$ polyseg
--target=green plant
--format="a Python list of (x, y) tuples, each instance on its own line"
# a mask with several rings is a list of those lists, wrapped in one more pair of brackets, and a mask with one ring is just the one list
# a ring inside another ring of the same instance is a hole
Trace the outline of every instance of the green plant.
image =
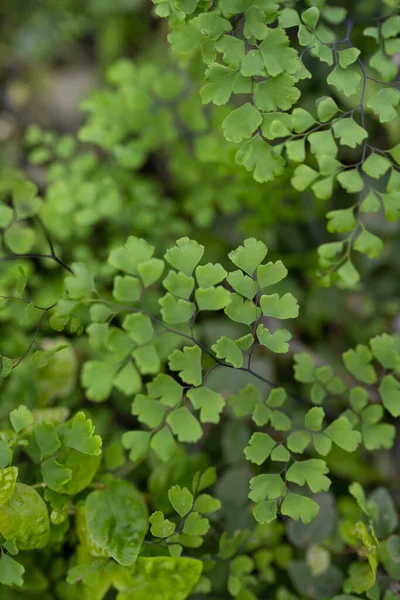
[[(295, 379), (311, 387), (308, 394), (301, 397), (270, 381), (259, 369), (265, 353), (287, 353), (291, 332), (271, 322), (296, 318), (299, 308), (295, 297), (281, 287), (288, 272), (281, 261), (264, 263), (268, 248), (251, 237), (229, 254), (230, 272), (220, 264), (201, 263), (205, 248), (189, 238), (182, 238), (165, 253), (165, 260), (154, 257), (154, 248), (141, 238), (129, 237), (125, 245), (112, 249), (108, 262), (116, 273), (102, 296), (84, 264), (74, 264), (65, 280), (65, 293), (53, 310), (50, 323), (57, 330), (87, 331), (90, 349), (80, 377), (88, 398), (97, 404), (118, 393), (134, 397), (131, 410), (141, 424), (110, 443), (100, 469), (102, 441), (83, 411), (70, 418), (65, 407), (29, 411), (23, 404), (9, 414), (12, 428), (2, 431), (2, 502), (0, 510), (0, 527), (5, 555), (3, 583), (21, 585), (24, 566), (18, 562), (18, 551), (41, 549), (48, 552), (69, 543), (73, 530), (79, 541), (67, 578), (67, 589), (79, 583), (90, 597), (103, 598), (111, 585), (119, 591), (119, 599), (157, 593), (185, 598), (197, 584), (197, 592), (212, 592), (212, 571), (229, 558), (227, 588), (232, 597), (255, 598), (273, 578), (274, 567), (286, 569), (291, 553), (287, 546), (264, 550), (263, 536), (283, 536), (277, 513), (289, 518), (286, 524), (291, 537), (305, 535), (309, 545), (305, 563), (295, 563), (288, 572), (296, 588), (307, 577), (329, 574), (329, 594), (340, 593), (343, 575), (335, 564), (335, 554), (352, 547), (360, 558), (347, 564), (346, 593), (379, 590), (375, 575), (380, 561), (391, 572), (396, 562), (396, 535), (388, 540), (387, 553), (378, 555), (378, 546), (397, 530), (396, 512), (387, 524), (384, 503), (392, 505), (390, 494), (378, 491), (367, 501), (359, 482), (348, 488), (360, 506), (347, 499), (337, 520), (330, 490), (329, 457), (333, 445), (351, 454), (361, 447), (369, 451), (393, 446), (395, 427), (383, 421), (385, 410), (394, 418), (400, 415), (399, 387), (400, 341), (385, 334), (344, 353), (344, 366), (353, 379), (349, 385), (328, 366), (317, 367), (306, 352), (295, 356)], [(199, 455), (186, 455), (180, 444), (209, 443), (210, 427), (216, 428), (222, 419), (238, 420), (252, 434), (244, 445), (243, 454), (252, 466), (243, 467), (245, 480), (251, 477), (249, 499), (244, 515), (251, 509), (258, 525), (252, 533), (237, 533), (231, 542), (213, 515), (223, 505), (207, 491), (216, 481), (217, 470)], [(155, 510), (149, 518), (144, 496), (122, 475), (149, 461), (160, 471), (176, 460), (190, 461), (181, 474), (169, 474), (167, 487), (149, 475), (150, 504)], [(205, 346), (198, 316), (223, 311), (228, 323)], [(37, 368), (45, 369), (60, 348), (34, 353)], [(321, 509), (331, 512), (325, 531), (309, 528)], [(232, 386), (213, 377), (222, 370), (242, 375)], [(129, 452), (131, 466), (121, 464), (121, 443)], [(166, 568), (161, 591), (152, 574)], [(332, 530), (339, 526), (341, 544), (333, 544)], [(16, 482), (22, 471), (28, 484)], [(26, 469), (25, 460), (37, 466)], [(147, 592), (139, 592), (139, 580)], [(50, 522), (45, 502), (51, 507)], [(386, 371), (380, 376), (378, 365)], [(144, 394), (142, 378), (147, 380)]]

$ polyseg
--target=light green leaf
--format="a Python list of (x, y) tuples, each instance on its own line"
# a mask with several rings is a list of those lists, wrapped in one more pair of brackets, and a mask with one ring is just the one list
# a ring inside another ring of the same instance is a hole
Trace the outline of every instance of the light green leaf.
[(270, 454), (273, 449), (277, 444), (269, 435), (264, 433), (257, 432), (252, 435), (249, 441), (249, 446), (246, 447), (244, 451), (246, 459), (256, 464), (261, 465), (268, 458)]
[(368, 137), (368, 132), (362, 127), (352, 118), (342, 118), (342, 119), (335, 121), (333, 125), (333, 129), (336, 137), (339, 138), (341, 145), (348, 146), (352, 148), (356, 148), (364, 140)]
[(329, 221), (326, 229), (330, 232), (337, 232), (344, 233), (342, 232), (352, 231), (356, 226), (356, 221), (354, 215), (354, 208), (345, 209), (332, 211), (327, 213), (327, 217)]
[(268, 29), (267, 34), (259, 47), (259, 49), (263, 57), (265, 66), (270, 76), (275, 77), (283, 73), (293, 74), (299, 71), (301, 64), (297, 51), (289, 46), (289, 39), (284, 30), (278, 27), (273, 29)]
[(357, 48), (347, 48), (347, 49), (339, 51), (338, 54), (339, 63), (342, 68), (345, 69), (352, 64), (357, 60), (360, 54), (360, 50)]
[(116, 300), (120, 302), (127, 302), (134, 303), (139, 301), (141, 296), (142, 289), (142, 285), (140, 281), (137, 277), (129, 276), (116, 276), (114, 279), (113, 295)]
[[(319, 120), (324, 123), (331, 120), (334, 115), (339, 111), (339, 109), (335, 101), (330, 97), (321, 97), (317, 102), (317, 111)], [(340, 121), (336, 121), (336, 123), (340, 123)]]
[(177, 240), (176, 245), (168, 250), (165, 255), (166, 261), (179, 271), (182, 271), (186, 276), (191, 276), (195, 268), (203, 256), (204, 251), (204, 247), (197, 242), (186, 237), (184, 237)]
[(248, 325), (252, 324), (259, 316), (261, 312), (252, 301), (245, 299), (238, 294), (232, 293), (230, 296), (231, 301), (225, 310), (225, 313), (231, 320)]
[(300, 97), (301, 93), (295, 86), (296, 81), (294, 77), (286, 73), (282, 73), (276, 77), (272, 77), (269, 79), (257, 84), (254, 95), (255, 102), (259, 110), (269, 112), (280, 110), (286, 111), (290, 109), (297, 101)]
[(207, 263), (206, 265), (202, 265), (197, 267), (195, 272), (198, 283), (201, 288), (208, 288), (217, 284), (224, 280), (227, 275), (226, 271), (218, 262), (217, 264)]
[(277, 176), (281, 175), (284, 169), (285, 163), (283, 158), (274, 153), (274, 149), (258, 134), (250, 140), (243, 143), (236, 155), (236, 162), (244, 167), (249, 171), (253, 171), (254, 178), (257, 182), (262, 183), (274, 180)]
[(18, 475), (18, 468), (13, 466), (9, 467), (0, 469), (0, 505), (8, 501), (14, 493), (17, 479)]
[(94, 455), (100, 455), (101, 453), (102, 440), (100, 436), (95, 434), (95, 427), (90, 419), (86, 418), (84, 412), (78, 412), (72, 420), (68, 424), (68, 431), (67, 438), (64, 443), (69, 447), (73, 448), (85, 454)]
[(297, 166), (292, 177), (291, 182), (294, 188), (299, 191), (303, 191), (311, 185), (315, 180), (318, 176), (318, 172), (313, 169), (307, 165), (302, 164)]
[(152, 258), (139, 264), (137, 268), (144, 287), (146, 288), (150, 286), (158, 280), (161, 276), (163, 272), (164, 268), (164, 261), (156, 258)]
[(268, 250), (264, 243), (256, 240), (255, 238), (249, 238), (244, 241), (243, 245), (232, 251), (227, 255), (233, 264), (249, 275), (252, 276), (256, 269), (264, 259), (267, 254)]
[(127, 431), (122, 436), (122, 443), (125, 449), (130, 450), (129, 458), (134, 462), (138, 461), (145, 457), (148, 451), (151, 437), (151, 432), (143, 431)]
[(362, 229), (360, 233), (356, 239), (354, 245), (354, 249), (364, 254), (369, 258), (374, 259), (378, 257), (383, 249), (383, 243), (381, 239), (373, 234), (369, 232), (365, 229)]
[(284, 482), (279, 474), (260, 474), (250, 480), (250, 489), (249, 498), (255, 502), (258, 503), (266, 499), (273, 500), (281, 497), (285, 492), (285, 486)]
[(361, 191), (364, 187), (364, 182), (362, 177), (357, 169), (351, 169), (346, 171), (342, 171), (338, 176), (338, 180), (344, 189), (349, 193), (356, 193)]
[(257, 269), (257, 280), (259, 285), (261, 289), (275, 284), (279, 282), (286, 277), (288, 272), (286, 268), (280, 260), (274, 263), (269, 262), (265, 265), (260, 265)]
[(6, 539), (13, 538), (19, 550), (30, 550), (39, 549), (47, 546), (50, 536), (50, 524), (46, 504), (36, 490), (29, 486), (21, 483), (16, 483), (14, 494), (10, 498), (7, 502), (0, 504), (0, 534)]
[(169, 489), (168, 493), (168, 497), (174, 510), (179, 514), (182, 518), (186, 516), (192, 508), (194, 502), (194, 498), (192, 494), (186, 487), (181, 488), (178, 484)]
[(277, 513), (277, 502), (274, 500), (267, 500), (269, 501), (264, 501), (258, 504), (254, 509), (253, 514), (255, 519), (258, 523), (262, 525), (270, 522), (276, 519)]
[(257, 336), (261, 344), (269, 348), (272, 352), (279, 353), (287, 353), (289, 349), (288, 342), (292, 337), (289, 331), (285, 329), (279, 329), (272, 333), (266, 328), (260, 324), (257, 328)]
[(33, 417), (32, 413), (25, 405), (21, 404), (18, 408), (11, 411), (9, 416), (13, 429), (18, 433), (33, 423)]
[(357, 93), (362, 79), (361, 75), (358, 71), (354, 71), (351, 69), (345, 69), (337, 65), (331, 72), (328, 76), (327, 80), (329, 84), (335, 87), (338, 91), (343, 92), (346, 97), (350, 97)]
[(313, 6), (303, 12), (301, 16), (302, 21), (312, 29), (315, 29), (316, 26), (320, 17), (320, 12), (318, 8), (314, 6)]
[(167, 422), (170, 426), (173, 432), (177, 437), (180, 442), (194, 443), (201, 439), (203, 432), (201, 427), (198, 421), (190, 411), (185, 407), (181, 407), (173, 410), (167, 417)]
[(317, 503), (310, 498), (293, 493), (289, 493), (285, 498), (282, 504), (281, 509), (282, 514), (290, 517), (295, 520), (301, 520), (304, 524), (308, 524), (315, 518), (319, 511), (319, 507)]
[(372, 359), (372, 354), (366, 345), (357, 345), (356, 349), (350, 349), (343, 354), (343, 359), (346, 369), (361, 382), (368, 384), (374, 383), (376, 380), (376, 374), (372, 365), (370, 364)]
[[(228, 274), (227, 279), (228, 282), (236, 292), (250, 300), (252, 300), (257, 292), (257, 285), (255, 281), (250, 277), (246, 275), (240, 270), (236, 270)], [(257, 272), (258, 272), (261, 267), (258, 267)]]
[(222, 126), (225, 138), (229, 141), (236, 143), (240, 142), (244, 139), (250, 138), (254, 132), (262, 123), (262, 116), (258, 110), (248, 102), (239, 108), (233, 110), (223, 122)]
[(89, 494), (86, 500), (86, 512), (88, 532), (95, 542), (120, 564), (124, 566), (129, 566), (135, 563), (148, 529), (148, 512), (146, 504), (142, 496), (131, 482), (120, 480), (109, 481), (105, 490), (97, 490)]
[(368, 175), (373, 178), (378, 179), (386, 173), (392, 164), (390, 160), (384, 156), (372, 152), (364, 162), (362, 166), (363, 171)]
[(325, 415), (324, 410), (320, 407), (313, 407), (306, 413), (304, 423), (305, 423), (305, 427), (313, 431), (320, 431), (322, 427), (322, 423)]
[(237, 346), (234, 341), (226, 336), (223, 336), (217, 340), (217, 342), (212, 346), (212, 350), (216, 353), (217, 358), (226, 360), (226, 362), (232, 365), (236, 368), (240, 368), (243, 364), (243, 356), (241, 350)]
[(203, 423), (218, 423), (220, 419), (220, 414), (226, 404), (221, 394), (215, 392), (206, 387), (200, 387), (198, 388), (193, 388), (187, 392), (187, 396), (191, 401), (193, 406), (196, 410), (200, 410), (200, 421)]
[(308, 432), (304, 431), (297, 431), (290, 434), (287, 439), (287, 445), (290, 451), (298, 453), (303, 453), (311, 441), (311, 436)]
[(379, 119), (381, 123), (385, 123), (393, 121), (397, 116), (397, 112), (395, 109), (400, 101), (400, 92), (393, 88), (386, 87), (382, 89), (375, 95), (371, 97), (367, 103), (367, 106), (372, 109)]
[(12, 586), (16, 586), (20, 587), (24, 584), (23, 575), (25, 572), (25, 568), (10, 556), (4, 553), (3, 554), (0, 563), (0, 583), (3, 585)]
[(260, 299), (260, 303), (264, 316), (282, 319), (296, 318), (299, 313), (299, 307), (297, 301), (291, 293), (287, 293), (280, 298), (278, 294), (268, 295), (262, 295)]
[(111, 251), (108, 262), (112, 266), (117, 269), (133, 275), (138, 274), (138, 265), (152, 259), (154, 248), (143, 239), (134, 236), (130, 236), (124, 246), (115, 249)]
[(86, 388), (87, 392), (86, 392), (89, 399), (99, 402), (106, 400), (110, 396), (116, 370), (116, 365), (110, 363), (99, 361), (89, 361), (84, 364), (81, 376), (82, 385)]
[(151, 532), (153, 536), (161, 538), (166, 538), (172, 535), (175, 531), (176, 525), (167, 519), (164, 518), (164, 514), (160, 511), (156, 511), (149, 517), (149, 521), (151, 525)]
[(166, 323), (171, 324), (184, 323), (189, 321), (193, 316), (195, 309), (194, 305), (190, 302), (181, 298), (176, 298), (170, 293), (166, 293), (163, 297), (159, 299), (159, 303), (162, 308), (161, 309), (162, 318)]
[(324, 433), (338, 446), (348, 452), (354, 452), (361, 442), (361, 433), (353, 430), (353, 427), (349, 420), (345, 416), (341, 416), (330, 424), (325, 430)]
[[(217, 311), (225, 308), (229, 304), (231, 299), (230, 296), (231, 296), (228, 290), (221, 286), (216, 287), (200, 288), (196, 290), (195, 296), (198, 307), (200, 311), (207, 310)], [(179, 300), (179, 302), (186, 302), (183, 300)]]
[(169, 368), (174, 371), (179, 371), (180, 378), (186, 383), (198, 386), (202, 384), (202, 367), (201, 363), (202, 353), (198, 346), (186, 346), (181, 350), (174, 350), (169, 359)]
[(383, 378), (379, 388), (379, 391), (381, 396), (382, 402), (385, 408), (393, 417), (397, 418), (400, 414), (400, 382), (391, 375), (385, 375)]
[(167, 276), (163, 281), (163, 285), (167, 290), (175, 295), (180, 297), (184, 299), (189, 299), (194, 287), (194, 279), (188, 276), (181, 272), (177, 272), (170, 270)]
[(330, 479), (326, 475), (329, 471), (324, 460), (318, 459), (310, 459), (303, 461), (294, 463), (289, 468), (286, 474), (286, 479), (299, 485), (300, 486), (307, 484), (311, 491), (315, 493), (328, 490), (331, 484)]

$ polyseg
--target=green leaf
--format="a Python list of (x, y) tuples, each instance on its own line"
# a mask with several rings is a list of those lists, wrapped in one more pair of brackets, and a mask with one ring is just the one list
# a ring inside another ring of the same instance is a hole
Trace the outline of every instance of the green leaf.
[(287, 28), (294, 27), (300, 25), (300, 18), (298, 12), (294, 9), (285, 7), (280, 11), (279, 18), (279, 26), (283, 28)]
[(227, 103), (232, 93), (236, 76), (236, 72), (230, 68), (216, 63), (211, 63), (208, 67), (205, 73), (207, 83), (201, 88), (200, 93), (202, 101), (206, 104), (212, 102), (217, 105), (223, 105)]
[(386, 369), (395, 369), (399, 364), (400, 358), (396, 349), (395, 337), (387, 334), (382, 334), (377, 336), (376, 336), (370, 340), (370, 346), (375, 357)]
[(343, 93), (346, 97), (350, 97), (357, 93), (362, 79), (361, 75), (358, 71), (354, 71), (350, 69), (345, 69), (337, 65), (331, 72), (328, 76), (327, 80), (329, 84), (335, 87), (338, 91)]
[(118, 595), (119, 600), (131, 600), (133, 597), (136, 600), (164, 600), (169, 597), (175, 600), (185, 600), (198, 583), (202, 570), (203, 562), (200, 560), (189, 558), (160, 556), (158, 557), (139, 557), (133, 569), (132, 573), (127, 576), (127, 580), (124, 586), (125, 591), (120, 591)]
[(296, 167), (291, 182), (294, 188), (299, 191), (303, 191), (311, 185), (315, 180), (318, 176), (318, 172), (311, 168), (303, 164)]
[(360, 54), (360, 50), (357, 48), (347, 48), (347, 49), (339, 51), (338, 54), (339, 63), (342, 68), (345, 69), (352, 64), (357, 60)]
[(331, 482), (326, 475), (329, 471), (324, 460), (318, 459), (310, 459), (300, 462), (296, 462), (290, 466), (286, 474), (286, 479), (299, 485), (300, 486), (307, 484), (311, 491), (315, 493), (328, 490), (331, 484)]
[(350, 565), (349, 572), (349, 576), (352, 588), (356, 593), (362, 593), (368, 590), (372, 587), (375, 582), (375, 574), (373, 570), (369, 564), (364, 562), (355, 562)]
[(39, 549), (47, 546), (50, 536), (50, 524), (46, 504), (36, 490), (29, 486), (21, 483), (17, 483), (13, 494), (8, 501), (0, 505), (0, 534), (6, 539), (13, 538), (19, 550), (30, 550)]
[(145, 501), (134, 485), (127, 481), (114, 480), (109, 482), (105, 490), (97, 490), (89, 494), (86, 500), (86, 507), (87, 525), (89, 534), (97, 544), (108, 552), (110, 556), (123, 566), (129, 566), (135, 563), (141, 548), (143, 541), (148, 529), (148, 511)]
[(385, 408), (393, 417), (397, 418), (400, 414), (400, 382), (391, 375), (385, 375), (383, 378), (379, 388), (380, 395), (382, 400), (382, 403)]
[(234, 67), (238, 67), (244, 58), (245, 56), (245, 46), (243, 40), (237, 38), (228, 34), (229, 35), (224, 35), (217, 41), (216, 46), (218, 52), (223, 52), (223, 59), (226, 65)]
[(132, 405), (131, 410), (132, 414), (138, 416), (139, 420), (151, 428), (157, 428), (162, 422), (166, 412), (165, 406), (158, 401), (150, 398), (142, 394), (137, 394)]
[[(205, 310), (211, 310), (215, 311), (223, 309), (230, 303), (230, 292), (221, 286), (216, 287), (200, 288), (196, 290), (195, 296), (198, 307), (200, 311)], [(178, 302), (185, 302), (183, 299)]]
[(183, 533), (192, 536), (204, 536), (210, 528), (210, 524), (208, 519), (200, 516), (200, 514), (196, 512), (191, 512), (186, 518), (183, 530)]
[(41, 469), (44, 482), (50, 489), (57, 491), (62, 491), (63, 486), (72, 480), (73, 474), (72, 470), (62, 464), (54, 457), (50, 457), (42, 462)]
[[(339, 109), (335, 101), (330, 97), (324, 97), (317, 100), (317, 111), (319, 120), (324, 123), (331, 120), (334, 115), (339, 111)], [(337, 121), (333, 124), (334, 129), (336, 124), (342, 121)]]
[(233, 293), (230, 296), (230, 302), (225, 310), (225, 313), (231, 320), (248, 325), (252, 324), (257, 319), (260, 314), (260, 309), (251, 301), (247, 300), (243, 298), (239, 294)]
[(176, 245), (168, 250), (165, 255), (166, 261), (179, 271), (182, 271), (186, 276), (191, 276), (195, 268), (203, 256), (204, 251), (204, 247), (197, 242), (186, 237), (184, 237), (177, 240)]
[[(246, 275), (240, 270), (236, 270), (228, 274), (227, 279), (228, 282), (236, 292), (250, 300), (252, 300), (257, 292), (257, 285), (255, 281), (250, 277)], [(258, 267), (258, 270), (262, 267)]]
[(364, 187), (364, 182), (362, 177), (357, 169), (350, 169), (352, 170), (343, 171), (337, 176), (338, 180), (344, 189), (349, 193), (356, 193), (361, 191)]
[(180, 298), (176, 299), (171, 293), (166, 293), (159, 301), (163, 321), (169, 324), (185, 323), (191, 319), (194, 313), (195, 309), (194, 305), (186, 300)]
[(202, 367), (201, 363), (202, 353), (198, 346), (186, 346), (181, 350), (174, 350), (169, 359), (169, 368), (174, 371), (179, 371), (179, 376), (184, 382), (198, 387), (202, 382)]
[(373, 259), (378, 257), (383, 249), (383, 244), (382, 240), (378, 237), (369, 232), (363, 228), (355, 241), (354, 245), (354, 249), (364, 254), (369, 258)]
[(307, 497), (292, 493), (288, 493), (283, 502), (281, 508), (281, 513), (295, 520), (301, 520), (304, 524), (308, 524), (315, 518), (319, 511), (319, 507), (317, 503), (311, 499)]
[(373, 178), (378, 179), (386, 173), (392, 164), (390, 160), (384, 156), (372, 152), (364, 162), (362, 166), (363, 171), (368, 175)]
[(208, 514), (213, 513), (219, 510), (222, 506), (220, 500), (213, 497), (208, 494), (202, 494), (196, 498), (194, 505), (194, 510), (202, 514)]
[(266, 328), (260, 324), (257, 328), (257, 336), (261, 344), (269, 348), (272, 352), (279, 353), (288, 353), (289, 347), (287, 343), (292, 337), (289, 331), (285, 329), (279, 329), (272, 333)]
[(343, 360), (346, 368), (355, 378), (364, 383), (369, 384), (375, 383), (377, 378), (374, 367), (370, 364), (372, 359), (372, 354), (367, 346), (361, 345), (360, 344), (354, 349), (350, 349), (343, 354)]
[(181, 488), (178, 484), (169, 489), (168, 493), (168, 497), (172, 506), (177, 513), (183, 518), (191, 511), (194, 502), (194, 498), (190, 491), (185, 487)]
[(202, 38), (202, 34), (198, 26), (197, 22), (193, 21), (188, 23), (188, 24), (177, 29), (168, 35), (168, 39), (174, 51), (178, 54), (190, 54), (197, 48)]
[(293, 127), (296, 133), (302, 133), (306, 131), (310, 128), (315, 124), (315, 120), (313, 116), (309, 112), (304, 109), (300, 108), (295, 108), (292, 112)]
[(208, 263), (205, 265), (201, 265), (196, 268), (196, 276), (198, 283), (201, 288), (208, 288), (217, 284), (224, 280), (227, 275), (226, 270), (218, 263), (216, 264)]
[(327, 213), (327, 217), (329, 221), (326, 229), (330, 232), (337, 232), (344, 233), (342, 232), (352, 231), (356, 226), (356, 221), (354, 216), (354, 212), (353, 208), (345, 209), (332, 211)]
[(11, 586), (17, 586), (21, 587), (24, 582), (23, 577), (22, 577), (25, 572), (25, 568), (20, 564), (8, 555), (3, 553), (0, 563), (0, 583), (4, 585)]
[(148, 393), (151, 398), (159, 398), (161, 403), (167, 406), (175, 407), (181, 400), (183, 391), (183, 387), (170, 376), (163, 374), (158, 374), (154, 380), (147, 384)]
[(84, 364), (81, 376), (82, 385), (87, 389), (87, 395), (89, 399), (100, 402), (106, 400), (110, 395), (116, 370), (116, 365), (100, 361), (89, 361)]
[(273, 500), (277, 499), (284, 495), (285, 491), (285, 485), (280, 475), (278, 474), (263, 474), (253, 477), (250, 481), (250, 489), (249, 498), (255, 502), (258, 503), (266, 499)]
[(252, 384), (248, 384), (245, 388), (241, 389), (238, 395), (231, 395), (229, 398), (229, 404), (233, 409), (235, 416), (240, 417), (251, 414), (256, 406), (261, 403), (262, 398), (259, 390)]
[(262, 123), (262, 117), (259, 111), (249, 103), (247, 103), (242, 106), (232, 111), (224, 121), (223, 120), (222, 126), (225, 138), (229, 141), (236, 143), (240, 142), (244, 139), (250, 138), (254, 132)]
[(65, 286), (70, 298), (75, 299), (85, 298), (90, 297), (92, 293), (95, 289), (94, 280), (92, 275), (84, 264), (80, 263), (75, 263), (71, 265), (73, 276), (65, 277)]
[(300, 97), (301, 93), (295, 86), (296, 81), (294, 77), (286, 73), (282, 73), (276, 77), (272, 77), (256, 85), (254, 99), (258, 109), (262, 111), (271, 112), (279, 110), (287, 111), (297, 102)]
[(46, 422), (41, 422), (36, 425), (34, 430), (36, 441), (39, 447), (42, 459), (56, 453), (60, 447), (61, 443), (57, 433), (56, 428), (54, 423)]
[(144, 287), (148, 288), (160, 278), (163, 272), (164, 268), (164, 261), (156, 258), (152, 258), (139, 264), (137, 268)]
[(259, 285), (261, 289), (275, 284), (279, 282), (286, 277), (288, 272), (286, 268), (280, 260), (274, 263), (269, 262), (265, 265), (260, 265), (257, 269), (257, 280)]
[(242, 352), (237, 346), (234, 341), (226, 336), (223, 336), (217, 340), (217, 342), (211, 348), (215, 353), (218, 359), (224, 359), (228, 363), (232, 365), (236, 368), (242, 367), (243, 363), (243, 357)]
[(252, 276), (256, 269), (264, 259), (267, 254), (268, 250), (264, 243), (256, 240), (255, 238), (249, 238), (244, 241), (243, 245), (232, 251), (227, 255), (233, 264), (249, 275)]
[(320, 12), (318, 8), (314, 6), (313, 6), (308, 9), (302, 13), (301, 17), (302, 21), (312, 29), (315, 29), (316, 26), (320, 17)]
[(362, 127), (352, 118), (342, 118), (342, 119), (335, 121), (333, 125), (333, 130), (337, 138), (339, 138), (341, 145), (348, 146), (352, 148), (356, 148), (360, 144), (366, 139), (368, 138), (368, 132)]
[(289, 47), (289, 39), (284, 30), (278, 27), (273, 29), (268, 29), (267, 34), (259, 47), (259, 49), (263, 57), (265, 66), (270, 76), (275, 77), (283, 73), (293, 74), (299, 71), (301, 64), (297, 51), (293, 48)]
[[(184, 299), (189, 299), (194, 287), (194, 279), (180, 272), (178, 273), (172, 270), (170, 270), (167, 276), (163, 281), (163, 285), (167, 290), (175, 295), (180, 297)], [(198, 267), (199, 270), (202, 267)]]
[(308, 432), (304, 431), (299, 431), (289, 434), (287, 441), (287, 445), (290, 451), (298, 453), (303, 453), (311, 441), (311, 436)]
[(397, 116), (396, 106), (400, 103), (400, 92), (392, 88), (385, 88), (380, 90), (377, 94), (371, 97), (367, 103), (367, 106), (372, 109), (379, 119), (380, 123), (385, 123), (393, 121)]
[(181, 407), (173, 410), (167, 417), (167, 422), (170, 426), (173, 432), (177, 437), (180, 442), (195, 443), (202, 437), (203, 433), (202, 429), (198, 421), (186, 407)]
[(264, 501), (258, 504), (254, 509), (253, 514), (255, 519), (258, 523), (262, 525), (271, 522), (276, 519), (277, 515), (277, 502), (274, 500), (267, 500), (269, 501)]
[(271, 455), (271, 460), (281, 462), (288, 462), (291, 458), (291, 456), (287, 449), (282, 445), (278, 445), (272, 450)]
[(249, 446), (246, 447), (244, 451), (246, 459), (258, 465), (262, 465), (268, 457), (273, 449), (277, 444), (269, 435), (264, 433), (256, 432), (251, 437), (249, 441)]
[(194, 388), (188, 391), (187, 395), (195, 409), (200, 411), (200, 421), (203, 423), (218, 423), (220, 419), (220, 414), (226, 404), (221, 394), (215, 392), (206, 387), (200, 387), (198, 388)]
[(285, 163), (283, 158), (274, 153), (274, 149), (258, 134), (250, 140), (243, 143), (236, 155), (236, 162), (244, 167), (249, 171), (253, 171), (254, 178), (257, 182), (262, 183), (274, 180), (277, 176), (281, 175), (284, 169)]
[(90, 419), (86, 418), (84, 412), (78, 412), (68, 425), (69, 430), (66, 445), (75, 449), (85, 454), (94, 455), (100, 455), (101, 453), (102, 440), (100, 436), (95, 434), (95, 428)]
[(250, 5), (246, 10), (245, 15), (244, 35), (248, 40), (254, 37), (257, 39), (264, 39), (268, 32), (268, 27), (264, 24), (265, 19), (265, 15), (263, 10), (259, 6), (255, 5), (254, 6)]
[(146, 431), (127, 431), (122, 436), (122, 443), (125, 449), (130, 450), (129, 458), (134, 462), (138, 461), (145, 457), (148, 451), (151, 437), (151, 433)]
[(139, 301), (141, 297), (142, 287), (140, 280), (136, 277), (130, 276), (116, 276), (114, 280), (113, 296), (117, 301), (121, 302), (125, 302), (134, 303)]
[(313, 431), (321, 431), (323, 421), (325, 414), (324, 410), (320, 407), (313, 407), (306, 413), (304, 421), (305, 427)]
[(0, 469), (0, 505), (8, 501), (14, 493), (17, 479), (18, 475), (18, 468), (13, 466), (14, 467), (9, 467)]
[(174, 533), (176, 527), (175, 523), (170, 522), (169, 520), (164, 518), (164, 514), (158, 510), (149, 517), (149, 521), (151, 525), (151, 532), (153, 536), (161, 538), (166, 538), (170, 536)]
[(260, 299), (260, 303), (264, 316), (273, 317), (280, 319), (296, 318), (299, 313), (299, 307), (297, 301), (291, 293), (288, 293), (281, 297), (277, 294), (269, 295), (262, 295)]
[(33, 423), (33, 416), (31, 412), (25, 405), (21, 404), (18, 408), (11, 411), (9, 417), (14, 430), (18, 433)]
[(154, 331), (153, 326), (151, 320), (148, 315), (139, 312), (128, 315), (124, 320), (122, 325), (124, 330), (125, 330), (129, 333), (129, 337), (136, 343), (140, 345), (144, 344), (152, 340), (154, 336)]
[(330, 424), (325, 430), (325, 434), (338, 446), (348, 452), (354, 452), (361, 442), (361, 435), (358, 431), (354, 431), (351, 423), (345, 416), (341, 416)]

